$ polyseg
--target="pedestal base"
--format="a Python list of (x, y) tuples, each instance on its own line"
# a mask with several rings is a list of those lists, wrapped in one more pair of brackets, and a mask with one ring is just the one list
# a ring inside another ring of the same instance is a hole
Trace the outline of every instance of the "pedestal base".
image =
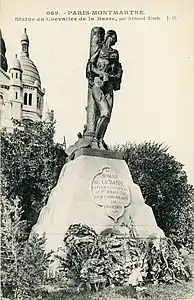
[(67, 230), (71, 224), (80, 223), (90, 226), (98, 233), (108, 228), (114, 227), (124, 233), (127, 227), (133, 222), (137, 233), (140, 238), (147, 238), (153, 235), (159, 237), (163, 237), (164, 233), (157, 225), (152, 209), (145, 203), (139, 187), (133, 181), (127, 165), (125, 161), (115, 153), (116, 158), (100, 157), (99, 153), (95, 156), (90, 155), (85, 148), (85, 154), (84, 152), (74, 160), (63, 166), (57, 185), (52, 191), (47, 204), (42, 210), (36, 225), (32, 229), (41, 236), (45, 235), (46, 239), (46, 251), (52, 250), (56, 251), (58, 247), (62, 246), (64, 237)]

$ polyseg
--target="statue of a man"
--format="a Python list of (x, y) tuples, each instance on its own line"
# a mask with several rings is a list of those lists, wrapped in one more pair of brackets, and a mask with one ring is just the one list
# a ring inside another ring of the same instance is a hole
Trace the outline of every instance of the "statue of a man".
[(95, 27), (91, 29), (90, 48), (90, 54), (86, 69), (86, 76), (88, 80), (88, 92), (87, 115), (87, 123), (85, 126), (83, 134), (79, 133), (78, 135), (78, 139), (74, 144), (69, 146), (66, 151), (69, 159), (74, 159), (78, 150), (82, 148), (89, 148), (108, 149), (104, 141), (104, 136), (110, 121), (113, 105), (113, 91), (119, 91), (123, 72), (119, 59), (119, 54), (117, 50), (111, 47), (117, 42), (117, 33), (113, 30), (108, 30), (106, 34), (104, 28), (100, 27)]
[(94, 139), (96, 147), (104, 149), (103, 143), (104, 136), (111, 117), (112, 110), (113, 106), (113, 91), (119, 90), (123, 71), (122, 72), (122, 67), (119, 61), (119, 54), (117, 50), (112, 48), (117, 41), (117, 33), (113, 30), (108, 30), (106, 34), (102, 43), (101, 43), (96, 39), (98, 43), (95, 48), (92, 44), (94, 51), (92, 53), (87, 65), (87, 77), (89, 80), (89, 88), (91, 88), (91, 94), (94, 101), (94, 109), (93, 114), (95, 115), (94, 122)]

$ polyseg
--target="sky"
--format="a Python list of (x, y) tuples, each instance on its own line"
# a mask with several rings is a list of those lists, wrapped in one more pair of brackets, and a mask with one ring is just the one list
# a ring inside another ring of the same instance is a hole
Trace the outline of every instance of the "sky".
[[(175, 156), (177, 160), (184, 164), (190, 182), (194, 184), (194, 59), (194, 28), (193, 24), (194, 4), (192, 0), (183, 1), (179, 0), (146, 0), (94, 1), (33, 0), (1, 0), (0, 16), (2, 33), (6, 44), (8, 63), (16, 53), (20, 54), (21, 49), (20, 38), (25, 26), (30, 40), (30, 57), (36, 65), (40, 73), (42, 84), (46, 91), (45, 97), (50, 109), (54, 110), (56, 121), (56, 140), (61, 143), (65, 134), (67, 146), (74, 143), (77, 138), (77, 133), (82, 130), (86, 121), (87, 89), (87, 80), (85, 76), (85, 69), (89, 53), (90, 29), (95, 26), (103, 26), (105, 30), (114, 29), (118, 36), (118, 41), (115, 47), (119, 52), (121, 63), (123, 67), (123, 76), (121, 90), (116, 92), (113, 113), (105, 138), (108, 144), (124, 143), (128, 141), (140, 143), (146, 141), (164, 142), (169, 148), (170, 153)], [(93, 21), (89, 21), (85, 12), (97, 11), (98, 17), (102, 16), (102, 11), (120, 11), (120, 15), (111, 14), (107, 16), (116, 19), (112, 20), (98, 20), (95, 15)], [(131, 10), (143, 11), (146, 20), (131, 20), (128, 18), (136, 16), (129, 14)], [(16, 21), (14, 17), (35, 18), (35, 21)], [(65, 21), (45, 19), (52, 18), (51, 11), (56, 12), (55, 18), (65, 17)], [(70, 22), (69, 17), (78, 19)], [(45, 21), (37, 21), (40, 16)], [(128, 11), (128, 15), (124, 15), (124, 11)], [(77, 15), (80, 10), (82, 15)], [(88, 20), (83, 20), (84, 16)]]

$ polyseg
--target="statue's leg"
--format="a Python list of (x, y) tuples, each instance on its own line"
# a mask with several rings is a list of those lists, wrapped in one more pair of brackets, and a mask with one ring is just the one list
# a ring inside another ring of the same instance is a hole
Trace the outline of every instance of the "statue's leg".
[(97, 104), (96, 103), (95, 101), (96, 110), (95, 111), (95, 119), (94, 128), (96, 133), (96, 131), (97, 125), (99, 121), (100, 117), (100, 112)]
[[(95, 135), (95, 137), (100, 143), (101, 144), (104, 136), (108, 125), (110, 120), (110, 109), (108, 103), (104, 97), (99, 103), (98, 101), (98, 106), (100, 113), (100, 117), (97, 124)], [(103, 146), (102, 148), (104, 148)]]
[(110, 85), (107, 90), (106, 95), (105, 93), (105, 98), (109, 106), (110, 118), (111, 116), (113, 106), (114, 98), (112, 87), (112, 85)]
[(107, 120), (105, 121), (104, 122), (104, 126), (102, 126), (101, 135), (101, 141), (103, 141), (105, 133), (106, 133), (107, 128), (110, 121), (112, 111), (113, 103), (113, 93), (111, 92), (109, 93), (107, 93), (104, 98), (105, 98), (105, 101), (107, 104), (108, 111), (106, 115), (107, 116)]
[(108, 125), (110, 120), (110, 118), (106, 116), (101, 116), (99, 120), (97, 125), (96, 132), (95, 136), (98, 141), (102, 141)]
[(96, 137), (96, 131), (98, 127), (98, 125), (100, 121), (100, 112), (97, 106), (96, 104), (97, 110), (96, 108), (95, 123), (94, 130), (95, 128), (94, 136), (92, 144), (92, 148), (97, 148), (98, 150), (99, 146), (99, 142), (97, 138)]
[(95, 130), (95, 136), (93, 146), (98, 148), (102, 148), (104, 149), (102, 142), (103, 138), (109, 122), (110, 120), (110, 108), (108, 103), (102, 90), (98, 85), (94, 85), (92, 91), (93, 98), (95, 101), (97, 109), (99, 113), (99, 114)]

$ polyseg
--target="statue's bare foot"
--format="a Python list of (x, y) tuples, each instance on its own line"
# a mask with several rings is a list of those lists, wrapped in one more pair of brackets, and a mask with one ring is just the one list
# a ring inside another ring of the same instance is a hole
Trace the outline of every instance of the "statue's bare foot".
[(104, 141), (105, 140), (100, 140), (99, 143), (99, 148), (102, 150), (108, 150), (108, 147)]
[(100, 147), (99, 146), (99, 142), (95, 137), (91, 143), (91, 148), (94, 149), (99, 149)]
[(103, 141), (101, 139), (99, 142), (99, 149), (104, 150), (105, 150), (103, 143)]

